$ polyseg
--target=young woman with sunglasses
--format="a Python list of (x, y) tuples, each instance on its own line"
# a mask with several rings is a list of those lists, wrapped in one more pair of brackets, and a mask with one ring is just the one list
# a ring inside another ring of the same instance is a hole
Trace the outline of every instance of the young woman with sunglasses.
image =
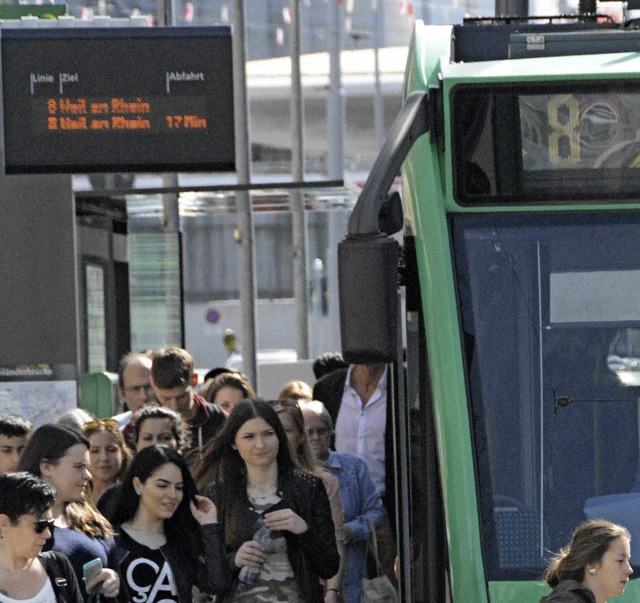
[(197, 495), (195, 484), (184, 459), (170, 446), (150, 445), (136, 455), (121, 484), (118, 502), (113, 519), (118, 533), (116, 539), (125, 587), (131, 600), (149, 603), (188, 602), (192, 600), (192, 590), (195, 585), (200, 591), (212, 595), (223, 592), (231, 581), (224, 549), (224, 539), (221, 526), (217, 523), (217, 509), (209, 499)]
[[(340, 562), (328, 498), (323, 483), (319, 478), (297, 469), (292, 459), (285, 431), (276, 413), (266, 401), (244, 400), (235, 407), (220, 433), (209, 445), (202, 460), (195, 469), (196, 481), (215, 502), (225, 529), (225, 538), (232, 572), (237, 579), (231, 589), (223, 596), (222, 601), (257, 601), (304, 603), (322, 603), (324, 599), (320, 580), (330, 578), (338, 572)], [(239, 580), (242, 567), (259, 569), (260, 573), (252, 584)], [(264, 524), (270, 531), (268, 547), (254, 539), (259, 524)]]
[[(53, 486), (57, 494), (52, 510), (55, 528), (52, 536), (47, 542), (45, 548), (64, 553), (72, 563), (79, 584), (83, 584), (83, 564), (96, 558), (101, 558), (103, 568), (95, 582), (101, 584), (99, 594), (104, 597), (113, 598), (118, 596), (120, 588), (120, 579), (111, 524), (87, 501), (86, 492), (91, 475), (88, 469), (89, 461), (89, 442), (81, 433), (58, 424), (45, 424), (38, 428), (29, 440), (21, 459), (21, 470), (30, 472)], [(92, 585), (84, 585), (85, 590)]]
[(71, 564), (62, 554), (50, 552), (40, 553), (53, 528), (51, 509), (55, 501), (55, 489), (44, 481), (26, 472), (0, 474), (0, 600), (4, 603), (15, 603), (29, 599), (62, 603), (81, 603), (83, 599)]
[(107, 489), (121, 479), (131, 459), (131, 454), (115, 419), (101, 419), (87, 422), (83, 427), (83, 433), (89, 442), (89, 470), (92, 476), (90, 486), (92, 502), (97, 505), (100, 499)]

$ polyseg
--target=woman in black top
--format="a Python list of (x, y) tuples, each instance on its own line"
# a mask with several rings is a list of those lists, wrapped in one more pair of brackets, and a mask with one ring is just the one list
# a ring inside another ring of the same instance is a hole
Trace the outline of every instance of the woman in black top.
[[(296, 469), (292, 461), (285, 432), (276, 412), (264, 401), (244, 400), (235, 407), (221, 432), (210, 444), (196, 471), (196, 482), (207, 490), (220, 509), (231, 568), (236, 578), (233, 589), (223, 597), (223, 601), (253, 601), (259, 592), (262, 601), (277, 602), (286, 601), (306, 603), (322, 603), (323, 595), (320, 579), (328, 579), (338, 572), (340, 558), (337, 550), (329, 503), (323, 483), (319, 478)], [(252, 584), (239, 579), (248, 570), (242, 568), (251, 568), (260, 572)], [(262, 524), (271, 532), (261, 543), (255, 539), (257, 528)]]
[(606, 603), (608, 597), (622, 594), (633, 570), (630, 565), (630, 536), (626, 528), (603, 520), (591, 520), (585, 522), (575, 530), (570, 544), (559, 552), (552, 560), (544, 580), (554, 589), (551, 594), (541, 599), (541, 603)]
[(217, 522), (217, 509), (209, 499), (197, 495), (194, 482), (183, 458), (171, 446), (151, 445), (137, 454), (122, 481), (117, 505), (114, 512), (113, 521), (117, 530), (116, 545), (124, 584), (132, 601), (143, 600), (147, 603), (174, 601), (184, 603), (192, 601), (192, 588), (196, 586), (204, 593), (219, 594), (227, 588), (231, 580), (225, 556), (222, 529)]
[(38, 597), (42, 600), (55, 601), (59, 603), (81, 603), (83, 599), (71, 564), (62, 554), (51, 552), (41, 554), (42, 549), (53, 528), (51, 509), (55, 503), (56, 491), (51, 485), (27, 472), (0, 474), (0, 601), (11, 603)]

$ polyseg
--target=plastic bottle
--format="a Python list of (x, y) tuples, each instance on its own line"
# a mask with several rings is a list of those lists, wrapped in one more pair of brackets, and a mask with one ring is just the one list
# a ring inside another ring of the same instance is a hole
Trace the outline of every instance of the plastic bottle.
[[(271, 529), (265, 526), (261, 520), (258, 525), (260, 526), (253, 536), (253, 540), (259, 543), (263, 548), (265, 552), (272, 552), (272, 533)], [(239, 576), (240, 581), (247, 584), (254, 584), (256, 581), (261, 569), (247, 566), (243, 566), (240, 571)]]

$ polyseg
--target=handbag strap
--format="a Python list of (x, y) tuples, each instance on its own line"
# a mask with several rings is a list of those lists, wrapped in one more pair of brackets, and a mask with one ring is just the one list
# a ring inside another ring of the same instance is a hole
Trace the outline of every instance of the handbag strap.
[(370, 517), (367, 514), (367, 522), (369, 527), (370, 533), (369, 538), (367, 544), (367, 550), (371, 551), (376, 564), (377, 575), (379, 576), (384, 573), (379, 557), (378, 552), (376, 529)]

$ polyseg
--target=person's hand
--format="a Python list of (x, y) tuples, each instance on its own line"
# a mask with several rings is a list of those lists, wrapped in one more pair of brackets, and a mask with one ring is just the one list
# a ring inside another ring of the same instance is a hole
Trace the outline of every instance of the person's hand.
[(334, 589), (327, 589), (326, 592), (324, 599), (324, 603), (338, 603), (342, 600), (339, 593)]
[(287, 531), (297, 534), (302, 534), (308, 530), (308, 526), (307, 522), (289, 508), (287, 508), (264, 514), (264, 524), (272, 530)]
[(209, 499), (203, 496), (196, 495), (196, 502), (191, 501), (190, 504), (191, 512), (193, 516), (200, 525), (205, 525), (219, 522), (217, 521), (217, 509), (214, 503)]
[(241, 567), (246, 566), (254, 568), (260, 568), (265, 560), (265, 554), (262, 546), (258, 542), (251, 540), (243, 543), (235, 554), (234, 562), (237, 567)]
[(87, 591), (90, 592), (95, 587), (102, 583), (99, 593), (103, 596), (109, 598), (114, 598), (118, 596), (120, 587), (120, 576), (113, 570), (105, 567), (97, 576), (86, 585)]

